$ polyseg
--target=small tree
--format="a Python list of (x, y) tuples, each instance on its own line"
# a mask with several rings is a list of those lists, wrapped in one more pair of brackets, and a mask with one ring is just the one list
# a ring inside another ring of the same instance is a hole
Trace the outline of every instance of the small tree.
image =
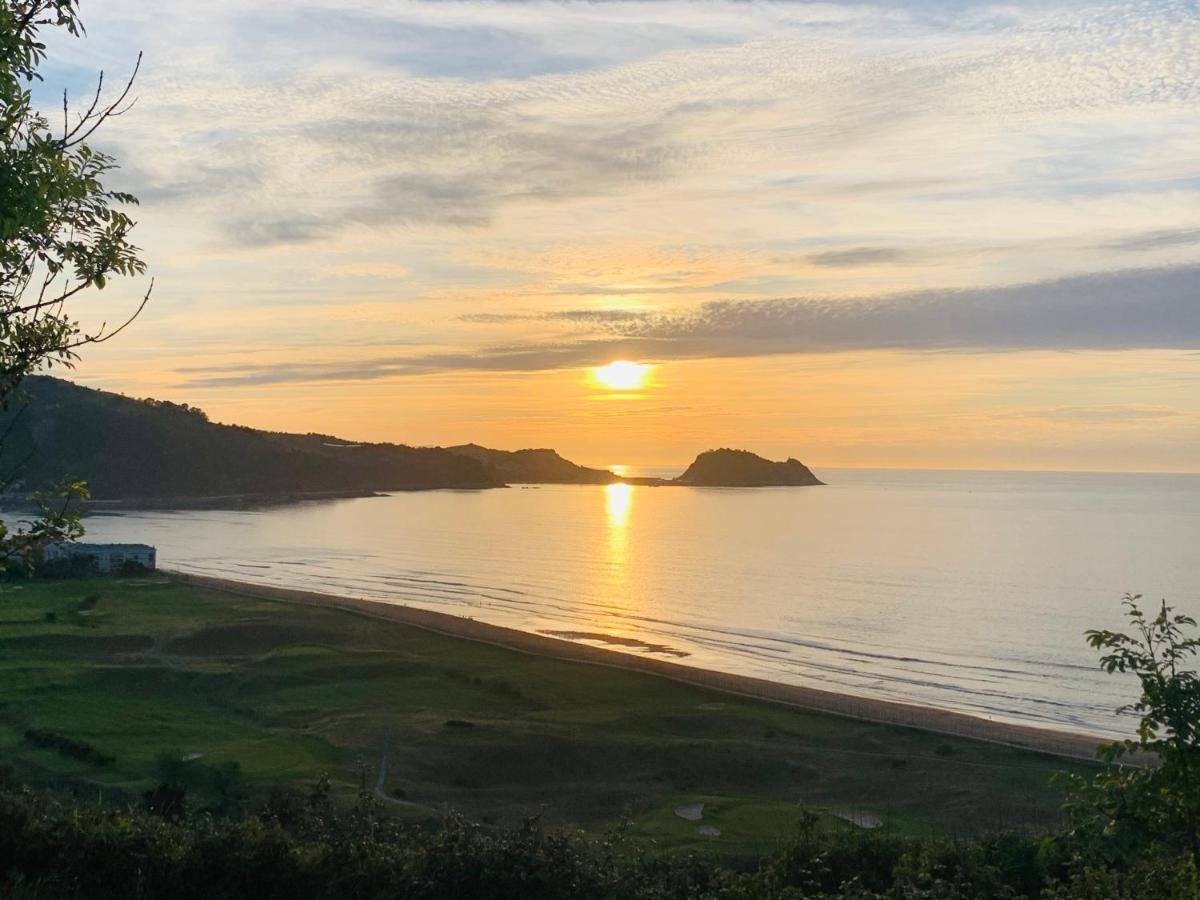
[(49, 544), (61, 541), (75, 541), (85, 533), (76, 501), (86, 500), (90, 496), (85, 483), (77, 481), (68, 481), (59, 486), (50, 496), (36, 495), (32, 498), (39, 512), (37, 519), (19, 521), (14, 529), (0, 521), (0, 572), (15, 572), (28, 576), (40, 561), (41, 551)]
[(1068, 838), (1097, 857), (1096, 863), (1117, 864), (1151, 852), (1190, 856), (1192, 865), (1200, 868), (1200, 678), (1189, 666), (1200, 651), (1200, 639), (1188, 633), (1197, 622), (1162, 602), (1156, 614), (1149, 615), (1138, 606), (1142, 595), (1126, 595), (1123, 601), (1132, 634), (1098, 629), (1086, 632), (1089, 645), (1104, 652), (1100, 665), (1107, 673), (1130, 673), (1139, 677), (1141, 699), (1123, 708), (1141, 715), (1135, 738), (1103, 745), (1099, 754), (1109, 765), (1091, 781), (1077, 776), (1067, 778), (1068, 796), (1064, 808)]
[[(72, 365), (81, 347), (109, 340), (135, 319), (149, 299), (152, 284), (123, 324), (85, 331), (68, 306), (87, 290), (102, 290), (112, 277), (143, 274), (146, 269), (129, 237), (135, 223), (122, 207), (137, 204), (133, 195), (104, 188), (101, 180), (117, 166), (111, 156), (92, 150), (86, 142), (106, 121), (128, 110), (128, 99), (138, 66), (111, 103), (103, 100), (104, 78), (101, 72), (94, 95), (83, 111), (73, 114), (64, 91), (61, 128), (34, 107), (30, 87), (42, 78), (38, 70), (46, 55), (41, 30), (53, 26), (77, 36), (84, 32), (78, 16), (78, 0), (0, 0), (0, 409), (12, 405), (24, 377), (55, 365)], [(0, 527), (0, 562), (28, 564), (32, 554), (48, 541), (75, 538), (81, 531), (70, 502), (83, 496), (82, 484), (65, 484), (39, 521), (11, 530)], [(17, 460), (0, 471), (0, 491), (10, 487), (24, 461)], [(0, 450), (6, 435), (0, 433)]]

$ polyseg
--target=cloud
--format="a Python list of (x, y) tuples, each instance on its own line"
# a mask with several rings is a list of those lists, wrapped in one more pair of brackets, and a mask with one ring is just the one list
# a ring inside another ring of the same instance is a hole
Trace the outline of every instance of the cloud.
[(849, 268), (892, 263), (900, 263), (913, 259), (913, 254), (909, 251), (885, 247), (858, 247), (842, 250), (827, 251), (810, 255), (807, 260), (814, 265), (825, 267)]
[[(215, 370), (184, 382), (186, 387), (224, 387), (241, 384), (366, 380), (443, 371), (537, 371), (598, 365), (619, 358), (661, 360), (882, 350), (899, 351), (988, 351), (1192, 348), (1200, 345), (1200, 266), (1077, 277), (1008, 287), (955, 291), (933, 291), (851, 300), (784, 298), (767, 301), (719, 301), (704, 304), (695, 312), (594, 314), (586, 320), (599, 327), (602, 335), (584, 340), (494, 346), (465, 350), (355, 360), (241, 368), (233, 372)], [(529, 314), (475, 314), (474, 322), (506, 322)], [(540, 319), (572, 317), (570, 312), (538, 315)]]
[(908, 177), (900, 177), (889, 179), (873, 179), (845, 182), (835, 182), (822, 188), (828, 195), (852, 197), (886, 194), (907, 194), (947, 190), (964, 185), (964, 180), (944, 177), (927, 177), (915, 175)]
[(1006, 419), (1038, 419), (1070, 425), (1079, 424), (1107, 425), (1137, 424), (1149, 420), (1168, 419), (1178, 417), (1182, 413), (1171, 408), (1132, 404), (1121, 404), (1106, 406), (1060, 407), (1055, 408), (1020, 410), (996, 414), (993, 418)]
[(602, 324), (625, 322), (644, 319), (646, 314), (636, 310), (610, 309), (571, 309), (537, 313), (531, 312), (494, 313), (487, 312), (466, 314), (459, 317), (460, 321), (482, 324), (497, 324), (518, 321), (560, 321)]
[(1141, 251), (1154, 250), (1166, 247), (1186, 246), (1200, 244), (1200, 229), (1186, 228), (1188, 229), (1164, 229), (1142, 232), (1099, 245), (1100, 249), (1124, 251)]
[[(132, 189), (143, 206), (184, 204), (192, 202), (203, 202), (214, 197), (248, 192), (259, 188), (263, 182), (262, 173), (251, 160), (227, 159), (222, 161), (210, 160), (200, 162), (187, 172), (169, 177), (159, 176), (137, 167), (127, 167), (119, 172), (119, 181), (132, 183)], [(119, 147), (114, 154), (119, 158), (125, 155)]]
[(843, 300), (793, 298), (756, 302), (719, 301), (705, 304), (696, 312), (650, 317), (625, 335), (676, 341), (704, 341), (744, 350), (752, 346), (789, 348), (780, 352), (821, 352), (870, 349), (989, 349), (1124, 349), (1154, 347), (1189, 348), (1200, 345), (1200, 266), (1080, 276), (1024, 285), (963, 290), (931, 290), (890, 297)]
[(257, 216), (236, 218), (226, 227), (239, 244), (253, 248), (287, 244), (309, 243), (328, 237), (331, 231), (330, 223), (311, 215), (295, 213), (275, 218)]
[(273, 384), (359, 381), (451, 371), (535, 371), (586, 365), (604, 357), (601, 347), (609, 347), (619, 342), (601, 340), (561, 346), (541, 345), (493, 347), (475, 351), (429, 353), (406, 356), (387, 356), (343, 361), (282, 364), (259, 366), (251, 364), (216, 367), (199, 376), (186, 379), (181, 386), (192, 388), (206, 388)]
[(254, 13), (243, 16), (239, 33), (248, 37), (243, 46), (249, 52), (262, 53), (262, 34), (271, 34), (272, 42), (284, 45), (288, 56), (316, 57), (336, 55), (429, 78), (518, 78), (586, 69), (595, 63), (586, 56), (559, 52), (534, 34), (490, 24), (435, 25), (392, 16), (310, 7), (300, 21), (291, 15)]
[[(392, 121), (354, 122), (335, 120), (312, 126), (307, 135), (326, 152), (353, 155), (366, 171), (381, 173), (363, 178), (366, 187), (327, 197), (319, 216), (300, 207), (284, 214), (265, 215), (260, 209), (233, 221), (227, 230), (230, 238), (256, 246), (307, 242), (330, 235), (347, 226), (441, 226), (478, 230), (491, 224), (499, 210), (514, 203), (550, 202), (615, 193), (634, 185), (665, 180), (696, 151), (682, 146), (662, 123), (578, 122), (566, 123), (514, 114), (490, 113), (437, 123), (422, 121), (430, 111), (411, 108)], [(350, 150), (341, 148), (348, 134), (356, 135)]]
[[(630, 197), (647, 186), (663, 186), (654, 207), (604, 207), (571, 223), (582, 241), (613, 229), (618, 216), (633, 233), (657, 218), (681, 232), (707, 227), (706, 240), (766, 243), (784, 233), (838, 247), (860, 241), (845, 225), (901, 217), (918, 247), (945, 241), (945, 206), (958, 203), (956, 221), (970, 220), (1001, 194), (1043, 207), (1069, 196), (1187, 191), (1197, 124), (1187, 105), (1200, 98), (1196, 56), (1170, 49), (1190, 45), (1198, 27), (1186, 3), (1100, 4), (1098, 9), (1031, 3), (999, 8), (968, 1), (817, 4), (634, 2), (587, 4), (467, 2), (387, 5), (361, 0), (253, 7), (217, 0), (200, 11), (181, 4), (152, 17), (131, 0), (116, 0), (96, 25), (149, 44), (139, 114), (118, 124), (143, 132), (122, 158), (145, 166), (142, 197), (193, 208), (176, 212), (253, 248), (336, 238), (347, 230), (446, 229), (444, 244), (511, 224), (500, 212), (525, 213), (521, 234), (534, 241), (538, 212), (585, 198)], [(863, 247), (861, 257), (815, 254), (814, 265), (830, 268), (883, 264), (882, 248)], [(1164, 209), (1128, 227), (1168, 228), (1179, 215)], [(1044, 209), (1007, 210), (1010, 224)], [(1080, 205), (1079, 221), (1096, 220)]]

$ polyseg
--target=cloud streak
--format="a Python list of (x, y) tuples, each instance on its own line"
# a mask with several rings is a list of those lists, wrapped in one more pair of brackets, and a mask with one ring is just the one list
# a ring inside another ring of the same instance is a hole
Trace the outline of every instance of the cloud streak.
[(869, 349), (958, 350), (1188, 348), (1200, 347), (1200, 266), (1080, 276), (1033, 284), (966, 290), (932, 290), (891, 297), (845, 300), (791, 298), (760, 302), (716, 302), (704, 304), (697, 312), (650, 317), (624, 333), (628, 336), (677, 341), (727, 341), (730, 346), (785, 345), (793, 352), (822, 352)]
[(814, 265), (823, 267), (848, 268), (887, 264), (903, 263), (914, 258), (912, 253), (898, 248), (880, 247), (858, 247), (812, 254), (807, 260)]
[(1200, 266), (1159, 270), (1139, 270), (999, 288), (953, 291), (928, 291), (896, 296), (846, 300), (784, 298), (768, 301), (721, 301), (704, 304), (697, 311), (671, 314), (575, 311), (543, 314), (475, 314), (470, 321), (493, 325), (521, 319), (584, 321), (600, 329), (600, 335), (576, 341), (491, 346), (465, 352), (422, 353), (353, 360), (189, 373), (188, 387), (224, 387), (247, 384), (366, 380), (449, 371), (536, 371), (596, 365), (624, 357), (654, 361), (701, 358), (870, 351), (970, 351), (1189, 349), (1200, 347)]

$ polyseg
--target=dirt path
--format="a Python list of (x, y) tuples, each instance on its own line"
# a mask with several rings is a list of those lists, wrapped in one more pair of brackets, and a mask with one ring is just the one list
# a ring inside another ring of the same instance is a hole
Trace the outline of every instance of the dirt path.
[(427, 807), (413, 802), (390, 796), (385, 789), (392, 749), (392, 726), (390, 721), (385, 727), (382, 751), (377, 779), (372, 792), (376, 798), (392, 805), (428, 811)]
[(388, 800), (394, 799), (385, 795), (384, 790), (392, 747), (392, 726), (390, 722), (385, 727), (382, 751), (378, 774), (374, 789), (375, 796), (381, 799)]

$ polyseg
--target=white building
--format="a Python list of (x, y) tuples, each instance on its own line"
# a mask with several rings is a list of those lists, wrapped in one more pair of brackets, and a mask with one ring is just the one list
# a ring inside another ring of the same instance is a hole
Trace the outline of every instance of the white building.
[(156, 568), (156, 547), (143, 544), (113, 544), (60, 542), (45, 546), (44, 557), (45, 561), (68, 560), (79, 557), (85, 557), (95, 560), (97, 571), (102, 574), (119, 572), (125, 563), (131, 562), (152, 570)]

